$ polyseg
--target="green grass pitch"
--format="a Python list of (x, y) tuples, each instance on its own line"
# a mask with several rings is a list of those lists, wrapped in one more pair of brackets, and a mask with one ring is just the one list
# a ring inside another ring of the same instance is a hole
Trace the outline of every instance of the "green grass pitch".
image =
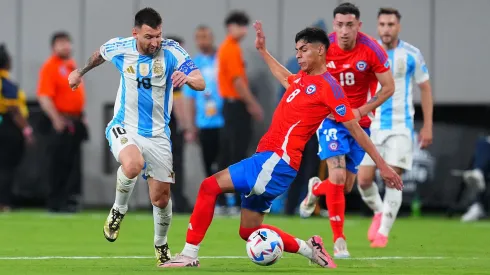
[[(119, 239), (113, 243), (108, 242), (103, 238), (102, 228), (107, 212), (93, 211), (75, 215), (51, 215), (43, 212), (23, 211), (0, 215), (0, 275), (35, 274), (63, 275), (116, 274), (184, 274), (316, 274), (324, 273), (349, 274), (490, 274), (490, 223), (485, 221), (471, 224), (463, 224), (458, 221), (434, 217), (412, 218), (402, 218), (395, 224), (387, 249), (371, 249), (366, 238), (366, 232), (371, 220), (353, 215), (347, 217), (345, 230), (352, 259), (335, 260), (339, 267), (334, 270), (324, 269), (311, 265), (302, 256), (287, 254), (275, 265), (268, 267), (257, 266), (246, 257), (245, 244), (238, 236), (238, 218), (216, 217), (201, 247), (200, 254), (201, 268), (163, 269), (156, 268), (153, 256), (153, 220), (149, 212), (129, 212), (123, 223)], [(268, 216), (265, 222), (275, 225), (300, 238), (306, 239), (315, 234), (321, 235), (326, 243), (328, 251), (332, 253), (331, 234), (328, 220), (323, 218), (305, 219), (294, 217)], [(184, 244), (189, 217), (175, 215), (169, 235), (169, 244), (173, 254), (180, 252)]]

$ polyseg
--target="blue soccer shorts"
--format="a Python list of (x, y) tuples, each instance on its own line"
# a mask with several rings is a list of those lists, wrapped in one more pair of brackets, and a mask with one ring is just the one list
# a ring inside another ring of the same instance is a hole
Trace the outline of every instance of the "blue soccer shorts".
[[(352, 173), (357, 174), (358, 168), (364, 157), (365, 151), (350, 134), (343, 124), (327, 118), (322, 123), (317, 131), (317, 135), (319, 143), (319, 150), (318, 155), (322, 161), (340, 155), (345, 155), (346, 161), (346, 169)], [(367, 128), (363, 128), (367, 135), (370, 136), (370, 130)]]
[(288, 164), (277, 154), (273, 152), (261, 152), (230, 166), (229, 170), (235, 190), (241, 194), (242, 203), (241, 207), (255, 212), (264, 213), (269, 212), (274, 199), (286, 191), (296, 176), (297, 171)]

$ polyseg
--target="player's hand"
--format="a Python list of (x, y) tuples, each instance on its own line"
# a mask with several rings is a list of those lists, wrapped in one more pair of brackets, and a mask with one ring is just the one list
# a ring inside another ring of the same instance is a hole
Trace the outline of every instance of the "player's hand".
[(62, 117), (59, 117), (54, 119), (53, 118), (52, 123), (53, 127), (57, 133), (62, 133), (65, 129), (67, 127), (67, 123), (65, 121)]
[(254, 102), (247, 104), (247, 110), (254, 119), (254, 120), (259, 121), (259, 122), (263, 120), (264, 116), (263, 110), (261, 106), (255, 100)]
[(73, 90), (77, 89), (80, 84), (82, 80), (82, 76), (78, 70), (75, 70), (71, 72), (68, 77), (68, 81), (69, 85), (72, 89)]
[(420, 130), (418, 139), (420, 147), (421, 148), (426, 148), (430, 145), (432, 144), (433, 138), (432, 127), (428, 126), (425, 126)]
[(403, 188), (403, 183), (401, 178), (391, 167), (386, 164), (384, 166), (378, 167), (380, 171), (380, 175), (384, 181), (387, 187), (394, 188), (401, 191)]
[(266, 45), (265, 36), (263, 32), (262, 23), (261, 21), (256, 21), (253, 25), (256, 31), (256, 33), (255, 46), (258, 51), (265, 51), (266, 49)]
[(188, 76), (184, 73), (180, 71), (175, 71), (172, 75), (171, 77), (172, 81), (172, 85), (175, 87), (180, 88), (185, 84), (188, 82)]

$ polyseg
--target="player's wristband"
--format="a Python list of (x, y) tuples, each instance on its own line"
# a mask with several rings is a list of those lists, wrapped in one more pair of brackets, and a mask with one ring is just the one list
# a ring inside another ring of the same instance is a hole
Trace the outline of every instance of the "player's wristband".
[(26, 126), (22, 131), (22, 132), (25, 137), (28, 136), (32, 135), (33, 131), (32, 127), (30, 126)]

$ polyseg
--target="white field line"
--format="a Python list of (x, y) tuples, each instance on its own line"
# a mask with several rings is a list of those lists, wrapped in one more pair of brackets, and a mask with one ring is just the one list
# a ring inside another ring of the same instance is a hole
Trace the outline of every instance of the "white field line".
[[(0, 261), (17, 260), (51, 260), (55, 259), (78, 260), (88, 260), (111, 259), (151, 259), (155, 256), (33, 256), (31, 257), (0, 257)], [(421, 257), (413, 256), (382, 256), (378, 257), (361, 257), (342, 259), (343, 260), (406, 260), (433, 260), (456, 259), (480, 259), (477, 257), (470, 257), (466, 258), (462, 257), (431, 256), (419, 256)], [(205, 259), (246, 259), (249, 257), (243, 256), (202, 256), (198, 258)]]

